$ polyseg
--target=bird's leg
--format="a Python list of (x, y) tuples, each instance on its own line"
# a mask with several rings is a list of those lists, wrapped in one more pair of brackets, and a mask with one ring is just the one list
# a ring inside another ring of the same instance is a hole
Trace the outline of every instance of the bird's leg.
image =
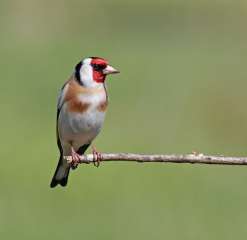
[(80, 162), (80, 155), (76, 152), (72, 146), (71, 147), (71, 158), (72, 156), (71, 167), (72, 169), (76, 169)]
[(93, 145), (92, 147), (93, 161), (94, 166), (99, 167), (100, 165), (100, 161), (102, 160), (102, 156), (100, 152), (99, 153)]

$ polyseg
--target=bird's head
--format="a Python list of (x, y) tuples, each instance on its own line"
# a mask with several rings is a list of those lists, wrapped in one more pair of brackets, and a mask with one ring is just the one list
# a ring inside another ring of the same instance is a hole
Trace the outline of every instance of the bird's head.
[(108, 61), (102, 58), (98, 57), (89, 57), (84, 59), (75, 66), (75, 76), (77, 81), (82, 85), (87, 86), (85, 87), (90, 87), (94, 86), (98, 84), (104, 83), (105, 80), (107, 75), (119, 73), (120, 72), (108, 64)]

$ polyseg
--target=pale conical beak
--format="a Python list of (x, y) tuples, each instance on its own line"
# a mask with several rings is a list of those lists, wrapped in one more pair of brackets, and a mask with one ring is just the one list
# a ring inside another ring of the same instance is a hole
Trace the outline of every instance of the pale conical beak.
[(109, 65), (107, 65), (107, 67), (103, 70), (103, 74), (107, 75), (110, 74), (116, 74), (121, 72), (117, 70), (116, 69)]

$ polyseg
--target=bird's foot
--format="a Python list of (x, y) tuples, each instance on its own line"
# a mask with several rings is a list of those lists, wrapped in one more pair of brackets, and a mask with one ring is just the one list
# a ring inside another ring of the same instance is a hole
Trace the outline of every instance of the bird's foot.
[(96, 150), (96, 149), (93, 145), (92, 147), (93, 161), (94, 166), (99, 167), (100, 166), (100, 162), (102, 159), (102, 154)]
[(72, 159), (70, 164), (72, 169), (73, 169), (73, 170), (77, 168), (80, 163), (80, 155), (76, 152), (75, 151), (73, 147), (71, 149), (71, 155)]

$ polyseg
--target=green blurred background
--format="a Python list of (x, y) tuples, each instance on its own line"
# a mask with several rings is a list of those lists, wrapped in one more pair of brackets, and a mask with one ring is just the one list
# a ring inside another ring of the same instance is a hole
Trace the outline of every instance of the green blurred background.
[(247, 156), (247, 114), (246, 103), (247, 73), (246, 69), (247, 53), (247, 4), (245, 0), (157, 0), (147, 1), (135, 0), (47, 1), (36, 1), (0, 0), (0, 39), (1, 91), (0, 97), (1, 117), (1, 126), (0, 219), (0, 239), (107, 239), (148, 239), (219, 240), (246, 239), (247, 229), (247, 171), (245, 167), (156, 164), (106, 163), (98, 169), (91, 166), (82, 166), (71, 174), (67, 188), (49, 189), (49, 183), (56, 166), (58, 155), (55, 136), (56, 101), (59, 89), (71, 73), (75, 64), (83, 57), (96, 55), (107, 58), (122, 73), (108, 79), (108, 87), (111, 102), (103, 130), (95, 142), (98, 149), (105, 152), (176, 153), (189, 153), (195, 151), (211, 154)]

